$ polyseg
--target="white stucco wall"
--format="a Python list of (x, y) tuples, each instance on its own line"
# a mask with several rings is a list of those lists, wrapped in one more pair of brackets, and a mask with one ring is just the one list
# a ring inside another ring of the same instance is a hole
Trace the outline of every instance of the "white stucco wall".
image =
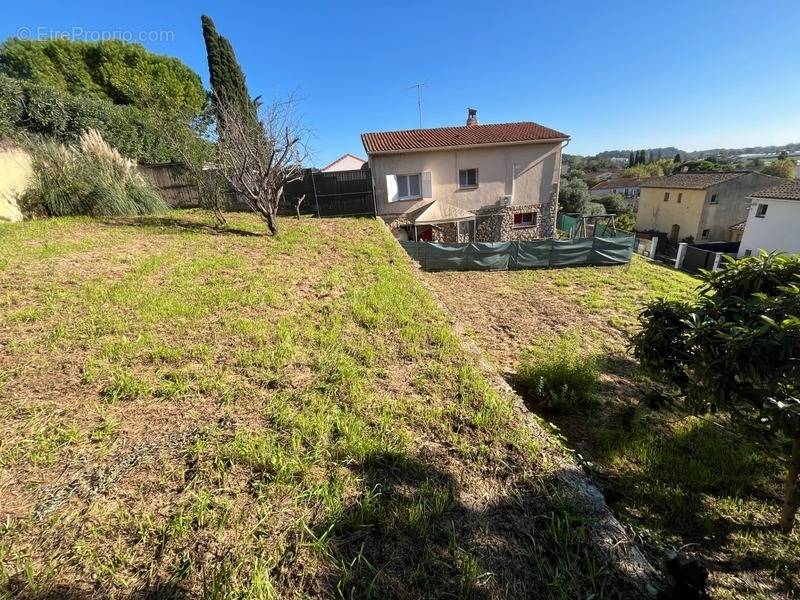
[[(754, 256), (762, 249), (768, 252), (777, 251), (789, 253), (800, 253), (800, 200), (754, 199), (749, 209), (745, 228), (738, 255), (741, 259), (749, 249)], [(766, 204), (768, 208), (764, 217), (755, 217), (758, 204)]]
[[(375, 186), (376, 206), (378, 215), (402, 214), (435, 200), (442, 200), (468, 210), (473, 210), (498, 204), (501, 195), (513, 194), (513, 204), (524, 205), (549, 202), (559, 176), (558, 167), (561, 161), (561, 143), (549, 142), (508, 146), (493, 146), (455, 150), (415, 152), (370, 156), (370, 165)], [(431, 198), (388, 202), (387, 176), (417, 173), (431, 173)], [(478, 188), (460, 189), (458, 183), (459, 169), (478, 168)]]

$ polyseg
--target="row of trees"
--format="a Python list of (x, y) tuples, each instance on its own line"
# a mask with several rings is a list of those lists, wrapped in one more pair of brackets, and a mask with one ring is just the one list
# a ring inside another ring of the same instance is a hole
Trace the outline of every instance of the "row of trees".
[[(645, 150), (639, 150), (637, 151), (631, 151), (628, 160), (628, 167), (634, 167), (638, 165), (642, 165), (651, 163), (662, 160), (661, 154), (650, 151), (648, 156)], [(673, 162), (678, 163), (682, 161), (680, 153), (676, 153), (673, 158)]]

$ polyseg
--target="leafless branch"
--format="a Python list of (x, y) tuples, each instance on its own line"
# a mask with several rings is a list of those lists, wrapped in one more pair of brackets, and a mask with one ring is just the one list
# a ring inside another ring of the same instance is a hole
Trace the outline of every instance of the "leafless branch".
[(294, 117), (294, 103), (291, 99), (261, 106), (258, 116), (232, 103), (216, 102), (218, 133), (219, 167), (224, 177), (248, 205), (261, 216), (274, 236), (278, 233), (277, 212), (286, 184), (302, 178), (302, 165), (308, 153), (303, 143), (302, 131)]

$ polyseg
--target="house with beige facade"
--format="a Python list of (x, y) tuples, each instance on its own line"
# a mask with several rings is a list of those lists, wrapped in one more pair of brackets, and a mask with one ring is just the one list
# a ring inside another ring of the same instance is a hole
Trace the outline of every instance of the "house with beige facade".
[(710, 172), (678, 173), (667, 176), (651, 178), (641, 184), (638, 210), (635, 228), (637, 232), (659, 232), (667, 235), (670, 242), (676, 243), (690, 238), (695, 242), (731, 241), (735, 226), (747, 218), (749, 203), (748, 196), (755, 192), (780, 182), (780, 178), (749, 171), (732, 171), (728, 172)]
[(562, 147), (569, 139), (568, 135), (532, 122), (480, 125), (474, 110), (470, 109), (465, 126), (365, 133), (362, 137), (373, 179), (376, 214), (386, 222), (398, 238), (431, 241), (493, 241), (526, 240), (551, 237), (555, 230)]
[(645, 178), (613, 178), (613, 177), (599, 182), (590, 189), (590, 194), (594, 197), (600, 197), (611, 194), (618, 194), (623, 196), (629, 207), (636, 210), (638, 203), (638, 199), (640, 195), (640, 187)]

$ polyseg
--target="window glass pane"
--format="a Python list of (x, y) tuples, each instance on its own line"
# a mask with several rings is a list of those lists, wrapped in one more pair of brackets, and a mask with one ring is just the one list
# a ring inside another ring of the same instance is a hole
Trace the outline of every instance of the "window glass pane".
[(417, 173), (417, 175), (408, 175), (408, 182), (409, 196), (415, 197), (416, 196), (420, 196), (420, 177)]
[(467, 170), (467, 181), (468, 185), (473, 186), (477, 185), (477, 170), (475, 169), (471, 169)]
[(408, 197), (408, 176), (398, 176), (398, 192), (400, 197)]
[(520, 213), (518, 213), (514, 215), (514, 224), (518, 225), (522, 223), (522, 214)]
[(467, 180), (467, 171), (465, 170), (460, 170), (459, 173), (459, 186), (464, 187), (468, 185)]

